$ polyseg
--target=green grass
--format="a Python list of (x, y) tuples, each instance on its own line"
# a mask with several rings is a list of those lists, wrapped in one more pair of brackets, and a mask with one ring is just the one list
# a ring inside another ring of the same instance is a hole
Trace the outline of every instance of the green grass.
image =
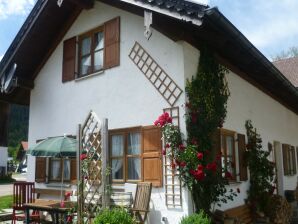
[(1, 196), (0, 199), (0, 210), (8, 208), (11, 208), (12, 207), (13, 197), (12, 195), (7, 195), (9, 196)]

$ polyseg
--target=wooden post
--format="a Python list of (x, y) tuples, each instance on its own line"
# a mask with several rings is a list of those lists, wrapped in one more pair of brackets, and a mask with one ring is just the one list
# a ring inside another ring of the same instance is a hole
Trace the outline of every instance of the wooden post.
[(78, 197), (77, 201), (78, 205), (78, 215), (77, 220), (78, 218), (78, 224), (84, 223), (83, 222), (83, 215), (82, 217), (83, 209), (83, 203), (82, 199), (83, 193), (83, 188), (82, 177), (81, 164), (80, 157), (82, 145), (82, 135), (81, 124), (79, 124), (77, 134), (78, 132), (78, 137), (77, 156), (76, 154), (77, 162), (77, 191)]
[(109, 187), (110, 189), (110, 174), (107, 173), (109, 169), (108, 164), (109, 166), (109, 159), (108, 140), (108, 119), (104, 118), (100, 121), (102, 121), (101, 129), (102, 149), (102, 160), (103, 158), (102, 165), (102, 176), (103, 192), (102, 203), (103, 207), (107, 207), (109, 206), (110, 198)]

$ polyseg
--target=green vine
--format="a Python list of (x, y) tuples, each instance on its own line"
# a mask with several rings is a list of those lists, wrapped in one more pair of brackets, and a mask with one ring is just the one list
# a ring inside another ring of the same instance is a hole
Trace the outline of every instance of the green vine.
[(260, 136), (254, 128), (251, 121), (247, 120), (245, 124), (248, 139), (246, 155), (247, 160), (246, 161), (250, 171), (250, 187), (248, 191), (248, 201), (251, 207), (253, 212), (266, 212), (266, 209), (269, 204), (272, 195), (276, 187), (273, 185), (274, 179), (274, 163), (268, 160), (271, 150), (267, 151), (262, 150), (262, 140)]

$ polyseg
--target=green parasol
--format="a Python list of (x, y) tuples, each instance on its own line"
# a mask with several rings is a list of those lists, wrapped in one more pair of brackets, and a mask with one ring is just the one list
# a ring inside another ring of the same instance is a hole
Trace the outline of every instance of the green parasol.
[(42, 141), (35, 146), (29, 149), (28, 155), (29, 154), (38, 157), (76, 157), (77, 147), (77, 141), (76, 139), (64, 136), (60, 136), (62, 137), (54, 137), (48, 138)]

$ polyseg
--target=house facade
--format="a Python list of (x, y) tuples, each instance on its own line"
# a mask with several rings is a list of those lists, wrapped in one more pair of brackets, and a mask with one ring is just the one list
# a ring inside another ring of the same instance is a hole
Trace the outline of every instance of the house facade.
[[(217, 52), (218, 58), (229, 70), (226, 77), (230, 92), (227, 110), (227, 117), (221, 132), (222, 148), (236, 165), (232, 169), (234, 179), (227, 188), (240, 189), (240, 193), (233, 202), (222, 205), (221, 210), (243, 205), (249, 185), (249, 170), (242, 168), (243, 160), (237, 134), (246, 134), (245, 121), (250, 119), (262, 137), (264, 150), (268, 150), (268, 142), (274, 147), (270, 157), (277, 165), (277, 193), (283, 195), (284, 190), (294, 190), (297, 184), (297, 166), (298, 126), (297, 91), (267, 59), (254, 48), (247, 50), (246, 46), (252, 45), (243, 37), (236, 39), (241, 34), (236, 29), (217, 34), (219, 28), (226, 29), (230, 24), (212, 22), (217, 16), (222, 16), (218, 10), (212, 11), (209, 7), (181, 1), (185, 12), (180, 12), (143, 1), (96, 1), (92, 6), (65, 1), (60, 7), (38, 1), (33, 12), (39, 7), (56, 7), (55, 10), (66, 10), (74, 4), (82, 6), (60, 33), (56, 29), (54, 37), (60, 36), (50, 49), (44, 49), (44, 60), (39, 62), (30, 78), (25, 78), (23, 91), (16, 88), (13, 96), (1, 95), (2, 100), (30, 104), (29, 135), (29, 146), (35, 145), (38, 140), (65, 134), (78, 135), (78, 124), (82, 124), (91, 109), (100, 117), (108, 119), (110, 160), (113, 182), (117, 188), (124, 188), (124, 183), (135, 183), (139, 181), (152, 181), (153, 187), (150, 206), (149, 223), (161, 223), (164, 219), (171, 223), (178, 223), (181, 217), (193, 212), (192, 201), (189, 192), (181, 186), (177, 179), (170, 180), (179, 187), (169, 189), (166, 162), (161, 154), (162, 146), (158, 130), (152, 126), (155, 119), (165, 111), (169, 111), (185, 135), (187, 134), (184, 119), (186, 98), (185, 91), (186, 81), (196, 74), (202, 43), (206, 43)], [(52, 188), (59, 187), (62, 174), (66, 177), (65, 188), (76, 188), (76, 158), (70, 158), (63, 162), (58, 159), (37, 158), (28, 156), (28, 181), (36, 181), (37, 188)], [(18, 52), (25, 50), (32, 37), (28, 36), (28, 42), (21, 45), (14, 55), (8, 52), (1, 64), (2, 68), (15, 58), (21, 68), (28, 66), (26, 59), (19, 59)], [(48, 29), (39, 25), (41, 34)], [(30, 89), (29, 101), (26, 94), (19, 96)], [(41, 24), (44, 18), (41, 13), (38, 18)], [(145, 152), (154, 150), (154, 154), (148, 156)], [(34, 80), (34, 87), (30, 88), (30, 81)], [(190, 13), (191, 8), (196, 16)], [(152, 131), (148, 138), (148, 130)]]

